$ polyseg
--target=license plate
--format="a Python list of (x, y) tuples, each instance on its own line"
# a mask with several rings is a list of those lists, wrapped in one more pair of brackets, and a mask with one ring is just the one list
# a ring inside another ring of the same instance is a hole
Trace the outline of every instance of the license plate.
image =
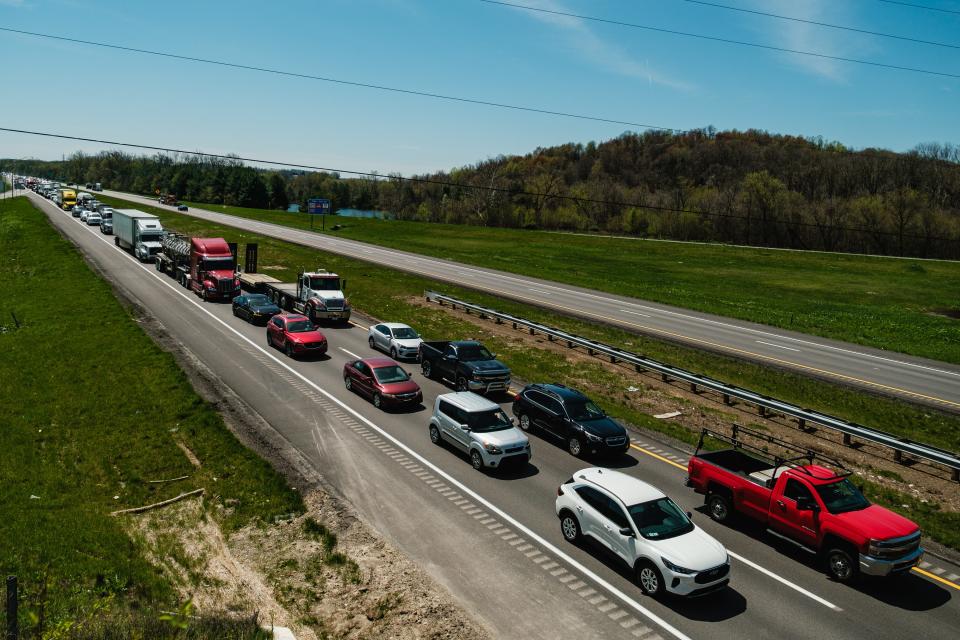
[(340, 314), (338, 313), (332, 313), (331, 315), (330, 313), (330, 318), (334, 319), (338, 319), (340, 318)]

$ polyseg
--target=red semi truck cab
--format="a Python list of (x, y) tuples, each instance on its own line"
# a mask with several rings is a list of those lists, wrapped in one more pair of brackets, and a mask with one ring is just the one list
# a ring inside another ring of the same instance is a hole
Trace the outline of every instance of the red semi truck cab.
[(235, 259), (226, 241), (222, 238), (195, 238), (191, 238), (189, 276), (191, 289), (206, 300), (219, 299), (231, 300), (240, 294), (240, 283), (237, 272)]
[[(707, 429), (703, 429), (697, 451), (688, 464), (688, 485), (705, 496), (708, 515), (719, 523), (729, 521), (734, 512), (763, 523), (770, 533), (819, 554), (826, 563), (827, 572), (839, 582), (849, 582), (859, 575), (888, 576), (905, 572), (917, 565), (923, 554), (920, 528), (909, 519), (868, 501), (849, 479), (850, 471), (832, 469), (815, 462), (826, 457), (765, 434), (735, 426), (731, 436)], [(744, 440), (743, 436), (782, 448), (788, 456), (769, 459), (765, 449)], [(701, 453), (705, 436), (730, 444), (731, 448)], [(837, 469), (843, 466), (833, 459), (828, 462)]]

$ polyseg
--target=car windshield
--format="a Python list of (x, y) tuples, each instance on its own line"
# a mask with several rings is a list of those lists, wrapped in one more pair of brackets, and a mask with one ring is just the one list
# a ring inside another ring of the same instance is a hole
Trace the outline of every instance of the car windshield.
[(604, 411), (591, 401), (587, 401), (578, 403), (567, 403), (567, 408), (570, 416), (573, 420), (584, 421), (599, 419), (605, 416)]
[(287, 323), (286, 330), (291, 333), (297, 333), (313, 331), (315, 328), (312, 322), (308, 320), (295, 320)]
[(393, 336), (398, 339), (413, 339), (420, 338), (416, 331), (408, 327), (402, 328), (393, 328)]
[(483, 433), (504, 430), (512, 428), (512, 424), (505, 412), (500, 408), (479, 412), (467, 413), (467, 424), (472, 431)]
[(229, 270), (231, 271), (235, 269), (234, 257), (230, 256), (228, 257), (208, 257), (203, 259), (203, 269), (207, 271), (218, 270)]
[(483, 345), (466, 345), (459, 348), (459, 359), (462, 361), (469, 361), (492, 360), (493, 356)]
[(642, 537), (652, 540), (658, 540), (670, 538), (685, 534), (693, 530), (693, 525), (683, 511), (670, 498), (664, 497), (659, 499), (631, 506), (628, 511)]
[(271, 300), (265, 295), (259, 294), (254, 294), (247, 297), (248, 303), (252, 306), (264, 306), (272, 304)]
[(864, 509), (868, 507), (870, 503), (849, 479), (844, 479), (837, 482), (816, 486), (817, 492), (823, 501), (826, 508), (830, 513), (835, 514)]
[(409, 379), (406, 372), (399, 366), (395, 365), (390, 365), (373, 369), (374, 377), (382, 384), (386, 384), (406, 381)]
[(312, 290), (327, 291), (340, 291), (340, 285), (339, 278), (319, 277), (312, 277), (310, 280), (310, 287)]

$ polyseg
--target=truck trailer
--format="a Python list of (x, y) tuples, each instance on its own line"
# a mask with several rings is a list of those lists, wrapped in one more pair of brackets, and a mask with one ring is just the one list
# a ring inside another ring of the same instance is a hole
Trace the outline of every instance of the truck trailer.
[(163, 236), (163, 229), (157, 216), (133, 209), (116, 209), (113, 214), (113, 229), (116, 245), (133, 254), (142, 262), (152, 261), (161, 248), (160, 242)]
[(161, 250), (156, 257), (156, 267), (158, 271), (166, 273), (177, 280), (181, 285), (195, 292), (205, 300), (231, 300), (240, 294), (240, 282), (237, 276), (236, 261), (228, 243), (222, 238), (197, 238), (174, 233), (167, 233), (161, 241)]
[(344, 293), (347, 282), (336, 274), (319, 269), (314, 272), (302, 272), (298, 274), (297, 282), (285, 283), (263, 274), (247, 273), (241, 274), (240, 280), (244, 287), (250, 290), (264, 293), (276, 304), (283, 309), (304, 314), (312, 321), (329, 320), (349, 321), (351, 314), (351, 307)]

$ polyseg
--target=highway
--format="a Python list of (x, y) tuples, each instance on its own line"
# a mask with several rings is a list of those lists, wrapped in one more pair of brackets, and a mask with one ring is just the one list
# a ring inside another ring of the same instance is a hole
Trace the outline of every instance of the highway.
[[(794, 371), (949, 411), (960, 411), (960, 366), (909, 356), (646, 301), (508, 273), (466, 265), (360, 242), (191, 207), (188, 215), (264, 235), (371, 262), (595, 321), (713, 351)], [(108, 195), (158, 207), (155, 199), (120, 192), (104, 191)]]
[[(689, 638), (693, 639), (786, 638), (841, 638), (900, 639), (917, 635), (933, 638), (955, 637), (960, 620), (960, 569), (930, 557), (924, 569), (891, 581), (868, 581), (854, 588), (831, 582), (812, 558), (751, 529), (721, 526), (695, 510), (694, 521), (726, 546), (732, 557), (732, 587), (714, 596), (688, 601), (644, 598), (625, 572), (592, 546), (578, 547), (564, 543), (553, 509), (557, 486), (586, 464), (533, 435), (533, 462), (524, 472), (489, 474), (475, 472), (464, 457), (430, 442), (426, 426), (434, 398), (449, 389), (423, 378), (414, 364), (409, 366), (424, 391), (426, 407), (403, 413), (384, 413), (343, 387), (341, 369), (347, 360), (371, 354), (363, 326), (330, 327), (326, 332), (331, 347), (327, 358), (298, 362), (265, 345), (265, 330), (232, 317), (229, 304), (204, 303), (170, 279), (115, 247), (112, 238), (84, 225), (33, 193), (30, 198), (115, 286), (146, 311), (268, 422), (275, 432), (374, 528), (444, 585), (499, 638)], [(661, 487), (685, 509), (699, 510), (703, 499), (684, 486), (684, 453), (636, 434), (631, 454), (609, 464)]]

